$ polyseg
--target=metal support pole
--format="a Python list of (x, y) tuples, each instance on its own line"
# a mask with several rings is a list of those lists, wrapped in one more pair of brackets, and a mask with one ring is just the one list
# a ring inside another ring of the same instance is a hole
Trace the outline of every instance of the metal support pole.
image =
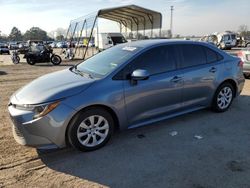
[(137, 34), (136, 32), (137, 38), (138, 39), (139, 39), (138, 36), (138, 28), (139, 22), (137, 18), (133, 17), (132, 18), (134, 21), (137, 27), (137, 32), (136, 30)]
[[(149, 14), (147, 15), (151, 23), (151, 37), (152, 39), (153, 31), (153, 17), (154, 16), (150, 15)], [(152, 16), (151, 18), (150, 16), (151, 16)]]
[[(82, 33), (86, 22), (86, 19), (85, 19), (82, 26), (79, 38), (78, 38), (77, 43), (79, 46), (80, 38), (82, 37)], [(76, 54), (78, 47), (77, 45), (75, 49), (75, 54)]]
[[(97, 20), (97, 44), (96, 43), (95, 46), (97, 45), (98, 48), (98, 50), (99, 52), (99, 32), (98, 19)], [(98, 52), (97, 52), (97, 53), (98, 53)]]
[[(91, 30), (90, 37), (91, 38), (93, 31), (93, 30), (95, 26), (96, 21), (98, 16), (96, 16), (94, 22), (94, 23)], [(84, 60), (88, 49), (88, 48), (90, 40), (88, 40), (88, 41), (85, 52), (83, 58)]]
[(171, 6), (171, 10), (170, 8), (171, 12), (171, 16), (170, 25), (171, 37), (172, 39), (173, 36), (173, 12), (174, 8), (173, 10), (174, 6)]
[(67, 39), (68, 35), (69, 32), (71, 27), (71, 22), (70, 24), (67, 31), (65, 38)]
[(72, 34), (70, 40), (71, 43), (72, 41), (74, 36), (78, 23), (76, 23)]

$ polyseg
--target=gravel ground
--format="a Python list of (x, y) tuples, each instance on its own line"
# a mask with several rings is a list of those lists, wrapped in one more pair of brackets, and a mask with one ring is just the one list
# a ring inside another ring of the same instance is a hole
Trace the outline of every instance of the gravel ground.
[[(7, 105), (10, 95), (19, 88), (36, 78), (47, 73), (66, 68), (77, 62), (64, 62), (59, 66), (53, 66), (49, 63), (33, 66), (22, 63), (15, 65), (0, 64), (0, 144), (0, 187), (125, 187), (155, 187), (214, 188), (250, 188), (250, 125), (248, 121), (250, 102), (250, 80), (246, 80), (243, 92), (234, 102), (230, 110), (224, 113), (214, 113), (208, 110), (204, 110), (188, 114), (152, 125), (118, 133), (114, 137), (104, 148), (93, 152), (82, 153), (69, 148), (54, 150), (44, 151), (18, 145), (13, 139), (7, 109)], [(170, 136), (171, 131), (177, 131), (178, 135)], [(198, 140), (195, 135), (203, 136)]]

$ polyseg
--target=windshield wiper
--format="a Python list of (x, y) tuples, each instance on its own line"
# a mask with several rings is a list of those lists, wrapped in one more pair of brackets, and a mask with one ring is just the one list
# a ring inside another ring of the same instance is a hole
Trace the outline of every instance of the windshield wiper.
[(92, 75), (88, 73), (80, 71), (80, 70), (76, 68), (78, 67), (74, 65), (74, 66), (70, 68), (70, 70), (82, 76), (82, 77), (86, 77), (89, 78), (94, 79)]

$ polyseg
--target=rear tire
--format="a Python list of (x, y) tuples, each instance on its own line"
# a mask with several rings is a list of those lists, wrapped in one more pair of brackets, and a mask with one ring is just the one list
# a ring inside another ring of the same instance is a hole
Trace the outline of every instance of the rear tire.
[(231, 83), (226, 82), (224, 83), (218, 87), (215, 93), (212, 103), (212, 110), (216, 112), (223, 112), (227, 111), (230, 106), (231, 105), (236, 91), (235, 90)]
[(74, 118), (70, 124), (68, 128), (67, 135), (69, 143), (76, 148), (81, 151), (92, 151), (100, 148), (104, 146), (108, 141), (113, 133), (114, 129), (114, 122), (113, 118), (110, 113), (105, 110), (101, 108), (90, 108), (90, 109), (83, 111), (79, 112)]
[(62, 61), (60, 56), (56, 55), (52, 55), (51, 58), (51, 63), (55, 65), (59, 65), (61, 62)]

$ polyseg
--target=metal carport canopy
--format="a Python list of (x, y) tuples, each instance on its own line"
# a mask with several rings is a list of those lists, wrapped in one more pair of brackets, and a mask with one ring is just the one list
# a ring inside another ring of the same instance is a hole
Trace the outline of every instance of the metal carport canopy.
[(138, 6), (134, 5), (129, 5), (127, 6), (123, 6), (114, 8), (102, 9), (98, 11), (97, 17), (98, 17), (110, 20), (115, 21), (123, 25), (127, 28), (132, 31), (145, 30), (161, 29), (162, 25), (162, 17), (161, 13)]

